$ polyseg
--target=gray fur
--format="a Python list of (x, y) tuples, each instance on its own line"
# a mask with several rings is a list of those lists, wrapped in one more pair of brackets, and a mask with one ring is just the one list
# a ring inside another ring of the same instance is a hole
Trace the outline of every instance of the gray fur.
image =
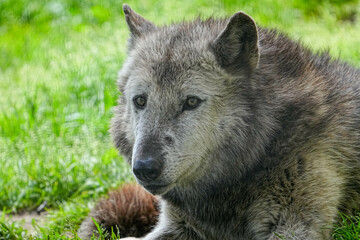
[[(360, 71), (338, 60), (333, 60), (326, 54), (314, 54), (304, 47), (273, 30), (257, 27), (252, 19), (244, 13), (235, 13), (231, 19), (212, 19), (178, 23), (169, 26), (157, 27), (133, 12), (126, 4), (124, 10), (131, 34), (128, 57), (119, 75), (119, 88), (122, 93), (113, 120), (111, 130), (115, 145), (131, 165), (141, 156), (159, 156), (162, 168), (161, 174), (156, 180), (147, 182), (138, 180), (151, 193), (160, 195), (162, 199), (162, 211), (158, 225), (144, 239), (180, 239), (184, 240), (209, 239), (277, 239), (274, 232), (289, 239), (330, 239), (332, 225), (338, 220), (339, 212), (352, 213), (360, 207)], [(196, 109), (183, 111), (183, 106), (188, 96), (196, 96), (203, 101)], [(135, 109), (133, 97), (140, 94), (147, 95), (147, 106), (143, 109)]]

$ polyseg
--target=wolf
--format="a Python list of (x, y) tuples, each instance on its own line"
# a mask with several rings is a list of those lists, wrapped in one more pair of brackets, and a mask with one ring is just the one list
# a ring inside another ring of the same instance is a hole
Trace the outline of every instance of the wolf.
[(310, 239), (330, 239), (333, 225), (339, 220), (339, 213), (351, 214), (360, 209), (360, 70), (337, 59), (333, 59), (326, 53), (314, 53), (302, 45), (275, 30), (259, 27), (252, 18), (243, 12), (237, 12), (229, 18), (200, 20), (176, 23), (166, 26), (156, 26), (135, 12), (126, 3), (122, 8), (131, 35), (128, 44), (128, 57), (119, 74), (118, 86), (121, 93), (112, 121), (111, 132), (115, 145), (131, 166), (137, 182), (151, 194), (160, 196), (160, 213), (158, 222), (151, 232), (145, 236), (144, 240), (200, 240), (225, 239), (229, 240)]

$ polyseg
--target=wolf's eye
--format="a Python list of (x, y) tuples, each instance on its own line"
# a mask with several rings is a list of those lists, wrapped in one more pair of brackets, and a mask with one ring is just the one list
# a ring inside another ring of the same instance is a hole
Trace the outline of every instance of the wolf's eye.
[(189, 96), (183, 106), (183, 111), (186, 110), (190, 110), (194, 109), (198, 107), (202, 101), (202, 100), (197, 97), (193, 96)]
[(145, 96), (141, 95), (137, 95), (139, 96), (135, 96), (133, 99), (133, 101), (136, 107), (140, 109), (141, 109), (145, 108), (146, 104), (147, 101)]

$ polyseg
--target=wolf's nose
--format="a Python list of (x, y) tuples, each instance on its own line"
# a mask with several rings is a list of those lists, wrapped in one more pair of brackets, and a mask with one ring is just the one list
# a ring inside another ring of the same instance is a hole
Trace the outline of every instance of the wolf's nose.
[(161, 173), (162, 168), (160, 162), (156, 161), (151, 158), (143, 160), (142, 159), (136, 160), (133, 166), (133, 172), (138, 179), (144, 181), (149, 182), (155, 180)]

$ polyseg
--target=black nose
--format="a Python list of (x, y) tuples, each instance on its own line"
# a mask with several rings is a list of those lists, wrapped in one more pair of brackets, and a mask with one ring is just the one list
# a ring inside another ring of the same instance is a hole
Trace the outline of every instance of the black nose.
[(160, 173), (161, 175), (162, 167), (160, 161), (153, 160), (152, 158), (149, 158), (144, 160), (140, 159), (139, 160), (135, 160), (133, 167), (133, 172), (138, 179), (144, 181), (149, 182), (154, 180), (159, 177)]

